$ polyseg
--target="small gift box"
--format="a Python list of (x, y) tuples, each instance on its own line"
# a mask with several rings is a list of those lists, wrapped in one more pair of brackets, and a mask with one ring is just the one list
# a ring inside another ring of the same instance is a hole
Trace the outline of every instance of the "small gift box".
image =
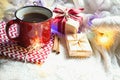
[(78, 32), (80, 27), (81, 27), (83, 19), (80, 15), (79, 17), (78, 14), (84, 9), (82, 8), (78, 9), (70, 8), (66, 8), (62, 6), (58, 5), (53, 11), (54, 12), (53, 19), (54, 17), (53, 22), (53, 23), (57, 23), (57, 28), (58, 32), (65, 34), (66, 33), (77, 33)]
[(68, 50), (69, 56), (82, 57), (90, 57), (92, 54), (92, 49), (89, 42), (87, 37), (85, 33), (77, 33), (79, 34), (74, 34), (66, 35), (65, 39), (66, 39), (67, 48)]

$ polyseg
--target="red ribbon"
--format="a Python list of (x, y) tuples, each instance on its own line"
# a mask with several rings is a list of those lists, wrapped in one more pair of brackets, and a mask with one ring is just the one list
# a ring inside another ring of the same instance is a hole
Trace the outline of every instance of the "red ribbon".
[(62, 33), (64, 33), (65, 29), (65, 24), (68, 18), (75, 19), (73, 20), (79, 21), (80, 24), (82, 24), (83, 18), (80, 16), (78, 16), (79, 13), (84, 10), (84, 8), (76, 9), (68, 9), (68, 8), (63, 11), (63, 10), (59, 8), (56, 8), (52, 11), (58, 14), (54, 19), (53, 21), (58, 23), (58, 31)]

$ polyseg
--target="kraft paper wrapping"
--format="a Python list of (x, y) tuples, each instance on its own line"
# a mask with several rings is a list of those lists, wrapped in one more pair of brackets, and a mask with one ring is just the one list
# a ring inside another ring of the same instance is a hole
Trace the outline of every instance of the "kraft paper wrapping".
[(69, 55), (69, 56), (80, 57), (90, 57), (92, 54), (92, 49), (89, 42), (87, 37), (85, 33), (77, 33), (79, 34), (74, 34), (66, 35), (66, 39), (65, 37), (67, 46), (68, 51)]

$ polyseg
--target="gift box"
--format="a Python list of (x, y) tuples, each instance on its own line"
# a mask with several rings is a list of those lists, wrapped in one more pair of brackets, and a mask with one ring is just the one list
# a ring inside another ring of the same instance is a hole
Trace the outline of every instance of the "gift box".
[(66, 42), (69, 55), (69, 56), (82, 57), (90, 57), (92, 54), (92, 49), (89, 42), (87, 37), (85, 33), (77, 33), (79, 34), (75, 34), (65, 35), (65, 38)]
[(82, 8), (78, 9), (72, 8), (66, 8), (60, 5), (56, 5), (58, 6), (52, 11), (54, 12), (53, 19), (53, 23), (56, 24), (57, 24), (57, 28), (58, 32), (65, 34), (71, 33), (69, 34), (73, 33), (77, 33), (78, 32), (80, 27), (81, 27), (83, 20), (84, 19), (80, 16), (77, 15), (84, 9)]
[[(20, 61), (25, 62), (36, 63), (40, 63), (38, 64), (44, 63), (48, 56), (48, 55), (51, 51), (53, 44), (53, 35), (55, 34), (52, 34), (50, 41), (45, 46), (38, 50), (29, 50), (20, 46), (15, 42), (10, 41), (7, 37), (5, 32), (5, 28), (6, 24), (3, 20), (3, 22), (0, 22), (0, 55), (3, 56), (4, 56), (11, 59)], [(16, 35), (18, 35), (16, 27), (17, 27), (16, 25), (12, 25), (9, 32), (10, 32), (10, 36), (12, 37), (16, 37)]]

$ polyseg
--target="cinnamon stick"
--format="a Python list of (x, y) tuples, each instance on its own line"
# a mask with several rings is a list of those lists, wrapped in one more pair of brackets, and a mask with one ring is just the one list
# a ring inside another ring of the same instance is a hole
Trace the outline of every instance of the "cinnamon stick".
[(59, 54), (60, 52), (60, 41), (58, 37), (58, 43), (56, 51), (56, 54)]
[(56, 52), (56, 54), (59, 54), (60, 52), (59, 48), (60, 42), (58, 37), (56, 33), (54, 37), (54, 42), (52, 50), (54, 52)]
[(57, 34), (55, 34), (54, 38), (52, 51), (55, 52), (56, 52), (57, 46), (58, 45)]

